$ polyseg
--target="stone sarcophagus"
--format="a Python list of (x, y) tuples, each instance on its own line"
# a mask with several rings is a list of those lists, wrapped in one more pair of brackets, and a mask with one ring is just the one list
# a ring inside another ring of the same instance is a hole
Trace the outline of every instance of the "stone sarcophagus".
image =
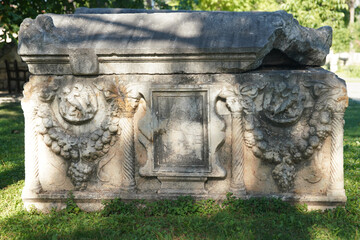
[(321, 68), (332, 41), (331, 27), (311, 29), (300, 26), (294, 18), (285, 12), (180, 12), (128, 11), (120, 9), (80, 9), (73, 15), (40, 15), (35, 19), (27, 19), (22, 23), (19, 36), (19, 53), (28, 65), (32, 76), (25, 88), (22, 103), (25, 116), (25, 163), (26, 173), (23, 199), (27, 208), (31, 205), (46, 212), (53, 207), (64, 207), (68, 192), (72, 190), (79, 207), (89, 211), (100, 209), (102, 199), (120, 198), (125, 200), (174, 198), (181, 195), (190, 195), (198, 199), (210, 198), (223, 200), (228, 191), (241, 198), (261, 196), (276, 196), (288, 201), (306, 203), (312, 208), (329, 208), (344, 204), (346, 200), (343, 177), (343, 116), (347, 103), (346, 84), (335, 75)]

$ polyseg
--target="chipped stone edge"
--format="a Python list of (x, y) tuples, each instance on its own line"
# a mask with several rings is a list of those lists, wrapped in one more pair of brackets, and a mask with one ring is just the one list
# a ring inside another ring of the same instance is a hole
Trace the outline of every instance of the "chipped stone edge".
[[(330, 27), (322, 27), (318, 29), (312, 29), (301, 26), (293, 16), (283, 11), (271, 13), (278, 19), (274, 23), (274, 30), (267, 43), (261, 48), (228, 49), (225, 55), (217, 51), (204, 49), (192, 50), (181, 49), (181, 54), (168, 51), (156, 51), (156, 54), (142, 51), (136, 54), (124, 51), (120, 52), (107, 49), (91, 49), (87, 48), (77, 50), (68, 48), (63, 31), (55, 27), (51, 15), (39, 15), (35, 20), (25, 19), (21, 26), (19, 37), (19, 53), (24, 61), (28, 63), (30, 72), (34, 74), (62, 74), (85, 75), (112, 74), (130, 74), (139, 73), (143, 74), (189, 73), (237, 73), (255, 69), (261, 65), (264, 58), (272, 49), (277, 49), (301, 65), (308, 66), (318, 66), (323, 65), (332, 42), (332, 31)], [(43, 36), (43, 42), (47, 41), (47, 45), (41, 45), (37, 51), (32, 50), (26, 51), (26, 49), (33, 49), (31, 43), (26, 43), (31, 37), (36, 34)], [(64, 46), (57, 47), (56, 42), (62, 43)]]

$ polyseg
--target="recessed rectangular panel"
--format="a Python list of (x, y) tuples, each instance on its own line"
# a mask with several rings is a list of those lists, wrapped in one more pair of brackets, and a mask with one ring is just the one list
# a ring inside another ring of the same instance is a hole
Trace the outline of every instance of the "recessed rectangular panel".
[(193, 172), (195, 169), (205, 171), (209, 169), (208, 149), (208, 121), (207, 90), (196, 91), (192, 90), (190, 91), (153, 91), (153, 109), (156, 117), (154, 135), (154, 170), (158, 171), (173, 172)]

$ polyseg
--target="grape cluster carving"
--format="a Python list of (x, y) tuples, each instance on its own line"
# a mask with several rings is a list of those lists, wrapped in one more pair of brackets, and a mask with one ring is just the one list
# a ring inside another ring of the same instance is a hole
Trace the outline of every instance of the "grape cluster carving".
[[(246, 86), (240, 89), (240, 97), (244, 106), (244, 139), (247, 146), (252, 149), (253, 154), (264, 161), (276, 165), (272, 172), (273, 178), (281, 191), (288, 191), (293, 187), (296, 174), (296, 163), (309, 159), (317, 150), (321, 149), (323, 142), (328, 136), (332, 129), (331, 125), (333, 112), (330, 106), (325, 99), (331, 99), (331, 91), (327, 90), (321, 94), (319, 93), (313, 95), (315, 102), (313, 107), (304, 109), (305, 95), (302, 94), (298, 85), (285, 82), (275, 83), (271, 83), (259, 82), (259, 83)], [(255, 99), (258, 97), (262, 98), (262, 105), (260, 111), (256, 110)], [(307, 83), (305, 87), (312, 89), (316, 86), (312, 83)]]
[[(110, 113), (103, 121), (98, 129), (92, 132), (88, 132), (76, 135), (76, 134), (64, 128), (54, 117), (50, 104), (55, 99), (59, 87), (55, 84), (51, 84), (41, 90), (40, 97), (41, 103), (38, 108), (37, 113), (37, 130), (43, 137), (43, 141), (53, 152), (69, 162), (67, 173), (71, 180), (77, 190), (83, 190), (87, 188), (87, 184), (95, 170), (100, 159), (109, 152), (110, 147), (114, 145), (118, 138), (121, 131), (119, 124), (119, 111), (112, 97), (104, 96), (111, 110)], [(104, 91), (104, 95), (108, 92)]]

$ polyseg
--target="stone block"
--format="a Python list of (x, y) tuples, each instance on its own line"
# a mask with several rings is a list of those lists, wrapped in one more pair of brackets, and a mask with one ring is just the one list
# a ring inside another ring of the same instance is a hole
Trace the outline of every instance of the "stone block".
[(177, 12), (82, 9), (73, 15), (40, 14), (35, 20), (27, 19), (22, 23), (19, 38), (19, 52), (33, 74), (25, 87), (22, 103), (25, 117), (25, 186), (22, 197), (26, 207), (33, 205), (42, 211), (48, 211), (53, 207), (63, 208), (70, 189), (81, 208), (87, 211), (101, 210), (101, 200), (117, 198), (126, 199), (171, 199), (184, 195), (190, 195), (197, 199), (224, 199), (229, 191), (238, 197), (247, 198), (261, 196), (278, 197), (286, 201), (307, 203), (311, 209), (324, 209), (346, 204), (344, 188), (342, 140), (343, 134), (343, 115), (347, 104), (346, 83), (332, 73), (321, 68), (331, 43), (331, 28), (325, 27), (316, 30), (302, 27), (291, 15), (284, 12)]

